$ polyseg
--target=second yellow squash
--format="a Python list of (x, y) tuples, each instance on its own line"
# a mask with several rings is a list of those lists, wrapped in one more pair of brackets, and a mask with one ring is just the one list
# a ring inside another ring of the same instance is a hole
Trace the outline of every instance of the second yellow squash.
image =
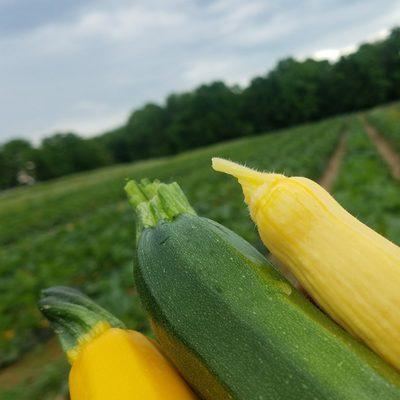
[(400, 248), (359, 221), (338, 204), (331, 195), (316, 183), (306, 178), (259, 172), (223, 159), (213, 158), (213, 166), (215, 170), (235, 176), (241, 185), (252, 218), (257, 226), (262, 240), (274, 256), (290, 270), (319, 305), (335, 320), (349, 331), (360, 338), (370, 347), (395, 367), (400, 370)]

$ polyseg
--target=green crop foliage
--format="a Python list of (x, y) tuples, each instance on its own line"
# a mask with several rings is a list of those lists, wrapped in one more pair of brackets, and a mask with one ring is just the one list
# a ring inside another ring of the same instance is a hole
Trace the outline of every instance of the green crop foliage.
[(397, 152), (400, 152), (400, 106), (398, 102), (388, 107), (380, 107), (373, 110), (367, 114), (367, 118), (370, 123), (377, 129), (379, 133), (383, 135), (386, 140), (390, 143)]
[[(72, 285), (80, 288), (122, 319), (131, 327), (148, 333), (149, 329), (132, 281), (132, 268), (135, 240), (135, 227), (132, 213), (127, 203), (123, 189), (126, 178), (158, 178), (165, 181), (178, 181), (198, 213), (216, 220), (234, 230), (265, 252), (244, 206), (240, 189), (233, 180), (210, 170), (211, 156), (222, 156), (261, 169), (308, 177), (318, 180), (337, 144), (341, 132), (347, 129), (348, 137), (346, 153), (332, 193), (343, 206), (363, 221), (395, 242), (400, 244), (400, 185), (393, 180), (386, 165), (365, 133), (361, 121), (356, 117), (342, 117), (302, 126), (277, 133), (238, 140), (189, 152), (173, 157), (111, 167), (60, 179), (28, 188), (20, 188), (3, 193), (0, 199), (0, 244), (1, 299), (0, 304), (0, 362), (4, 364), (14, 361), (48, 335), (46, 323), (35, 307), (40, 288), (58, 284)], [(52, 362), (34, 383), (28, 382), (5, 392), (0, 390), (0, 399), (49, 399), (67, 391), (66, 380), (67, 367), (65, 362)], [(393, 128), (400, 119), (396, 106), (373, 110), (367, 117), (389, 139)], [(378, 119), (387, 123), (378, 126)]]
[(318, 178), (335, 146), (343, 126), (343, 119), (334, 119), (322, 123), (306, 125), (280, 133), (231, 142), (183, 154), (170, 158), (108, 168), (32, 187), (6, 192), (0, 200), (0, 216), (2, 220), (0, 236), (3, 245), (0, 251), (1, 264), (0, 341), (1, 364), (8, 363), (16, 359), (26, 350), (34, 345), (47, 332), (46, 323), (37, 310), (36, 303), (40, 289), (51, 285), (62, 284), (80, 287), (136, 329), (147, 330), (147, 325), (134, 291), (131, 275), (134, 246), (134, 221), (123, 191), (124, 181), (128, 177), (139, 179), (143, 177), (158, 178), (167, 181), (178, 181), (199, 213), (221, 222), (260, 247), (255, 230), (243, 205), (242, 196), (235, 182), (211, 171), (210, 158), (217, 155), (230, 158), (258, 168)]
[(369, 226), (400, 246), (400, 185), (391, 176), (387, 166), (376, 150), (373, 144), (365, 133), (360, 119), (354, 119), (349, 128), (349, 134), (346, 154), (342, 164), (341, 171), (335, 183), (333, 193), (335, 197), (347, 210)]

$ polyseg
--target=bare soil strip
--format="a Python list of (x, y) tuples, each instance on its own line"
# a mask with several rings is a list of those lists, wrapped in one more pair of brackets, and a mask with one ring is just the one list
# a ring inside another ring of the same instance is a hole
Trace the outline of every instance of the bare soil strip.
[(40, 375), (42, 371), (49, 363), (60, 359), (63, 355), (60, 345), (57, 339), (54, 337), (47, 342), (39, 346), (14, 363), (0, 371), (0, 389), (9, 389), (28, 380), (33, 380)]
[(340, 138), (338, 145), (335, 151), (331, 157), (325, 170), (318, 183), (323, 187), (329, 192), (330, 192), (333, 186), (336, 177), (339, 171), (342, 161), (344, 155), (346, 151), (347, 133), (343, 133)]
[(369, 124), (365, 117), (361, 117), (363, 122), (365, 131), (373, 143), (376, 147), (379, 153), (384, 160), (387, 164), (394, 179), (400, 181), (400, 157), (392, 147), (388, 141), (376, 130), (376, 128)]

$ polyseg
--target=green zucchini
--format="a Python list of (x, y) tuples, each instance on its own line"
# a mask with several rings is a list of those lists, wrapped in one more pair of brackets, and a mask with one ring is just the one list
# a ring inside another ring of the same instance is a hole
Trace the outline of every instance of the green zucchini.
[(236, 399), (241, 400), (300, 400), (305, 399), (326, 400), (385, 400), (400, 399), (400, 379), (398, 373), (357, 340), (351, 337), (292, 287), (257, 250), (230, 230), (211, 220), (197, 216), (177, 184), (165, 184), (145, 181), (140, 184), (130, 180), (125, 188), (136, 213), (138, 230), (137, 239), (137, 261), (134, 274), (140, 297), (151, 319), (154, 331), (163, 351), (173, 362), (192, 387), (206, 400)]

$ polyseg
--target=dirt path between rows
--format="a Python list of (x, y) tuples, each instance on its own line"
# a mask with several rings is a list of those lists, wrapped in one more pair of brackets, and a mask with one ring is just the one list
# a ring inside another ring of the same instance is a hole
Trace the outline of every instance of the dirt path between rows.
[(367, 134), (377, 149), (379, 153), (384, 160), (387, 164), (394, 179), (400, 181), (400, 157), (392, 147), (388, 141), (378, 132), (376, 128), (369, 124), (365, 117), (362, 117), (362, 120), (366, 134)]
[(323, 187), (329, 192), (330, 192), (333, 186), (335, 179), (338, 174), (346, 149), (347, 137), (347, 133), (345, 132), (340, 136), (339, 142), (335, 151), (332, 155), (324, 172), (319, 180), (319, 184)]
[(9, 366), (0, 371), (0, 389), (10, 389), (13, 387), (26, 381), (32, 380), (41, 375), (43, 369), (47, 367), (49, 363), (59, 360), (64, 356), (59, 343), (55, 337), (28, 353), (22, 358)]

